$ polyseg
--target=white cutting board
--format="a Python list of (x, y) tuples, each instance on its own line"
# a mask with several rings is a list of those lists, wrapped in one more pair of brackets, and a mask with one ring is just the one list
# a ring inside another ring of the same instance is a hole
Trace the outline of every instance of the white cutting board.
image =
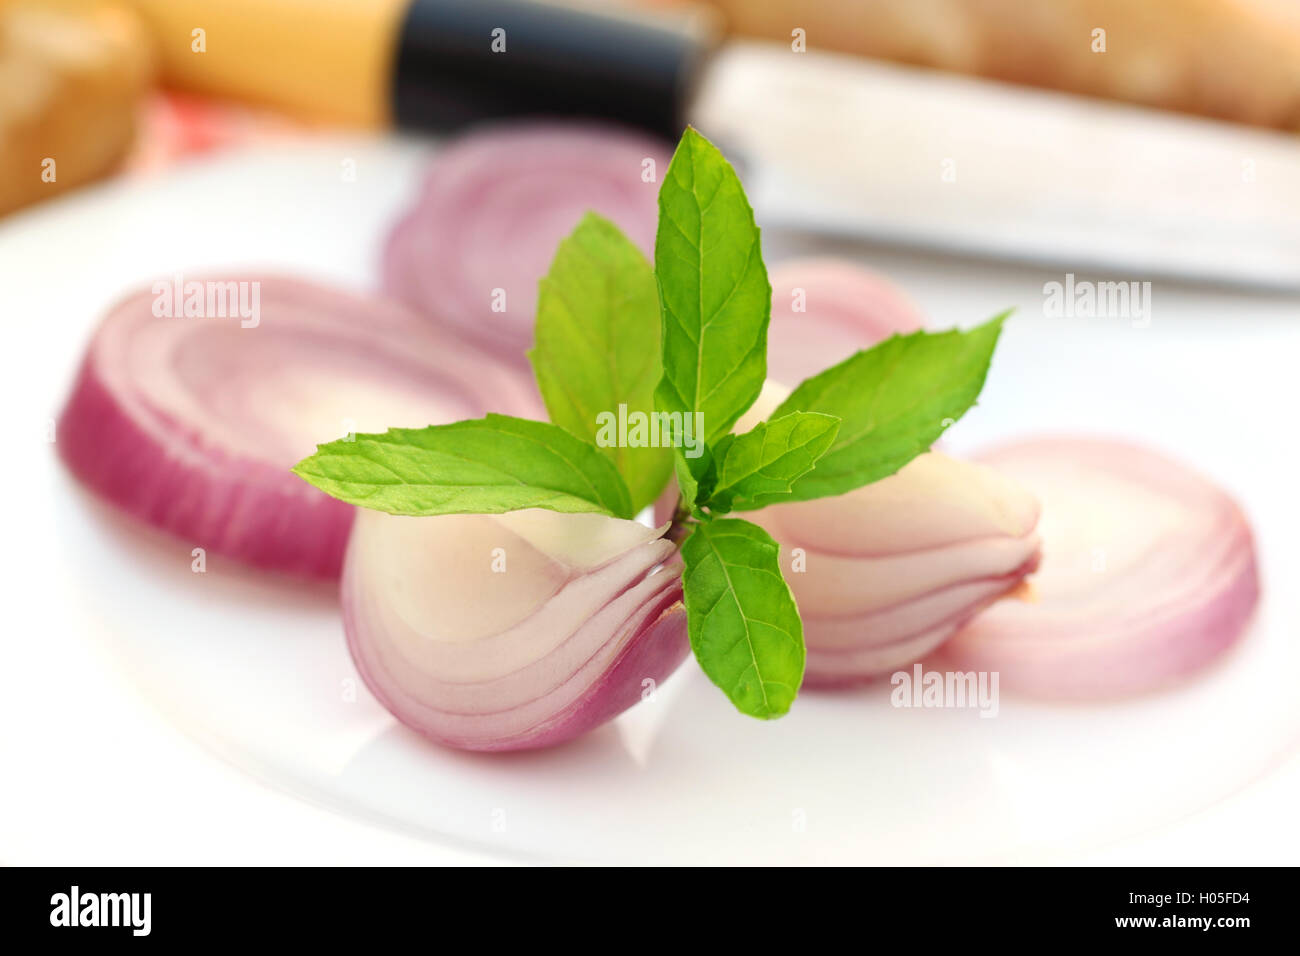
[[(373, 285), (381, 235), (411, 193), (427, 146), (386, 140), (330, 140), (242, 153), (69, 197), (0, 223), (0, 322), (9, 435), (0, 491), (10, 504), (4, 541), (3, 691), (0, 695), (0, 863), (487, 862), (545, 860), (615, 862), (1295, 862), (1300, 843), (1291, 822), (1300, 787), (1300, 639), (1300, 514), (1293, 433), (1300, 354), (1300, 300), (1156, 284), (1148, 329), (1117, 319), (1047, 319), (1041, 288), (1060, 274), (845, 246), (817, 246), (866, 260), (901, 282), (938, 326), (974, 322), (1015, 304), (982, 402), (946, 439), (956, 452), (1029, 431), (1088, 430), (1140, 438), (1199, 467), (1238, 494), (1258, 532), (1265, 598), (1247, 640), (1220, 665), (1180, 688), (1119, 704), (1054, 706), (1002, 695), (1000, 715), (891, 709), (886, 687), (835, 695), (804, 694), (788, 718), (768, 724), (739, 717), (690, 662), (648, 703), (574, 744), (547, 752), (489, 757), (441, 750), (399, 727), (361, 688), (344, 647), (333, 589), (255, 576), (210, 556), (206, 575), (191, 573), (189, 545), (136, 527), (87, 496), (63, 471), (45, 437), (97, 315), (125, 288), (173, 273), (264, 266), (365, 288)], [(809, 248), (769, 234), (768, 260)], [(355, 163), (355, 182), (340, 175), (346, 160)]]

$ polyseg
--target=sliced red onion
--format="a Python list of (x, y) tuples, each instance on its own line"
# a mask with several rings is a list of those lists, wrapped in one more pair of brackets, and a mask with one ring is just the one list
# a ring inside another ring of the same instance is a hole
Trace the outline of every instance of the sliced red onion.
[(896, 333), (907, 333), (923, 328), (923, 317), (901, 290), (884, 277), (846, 261), (829, 258), (792, 260), (779, 264), (770, 273), (773, 301), (768, 337), (768, 378), (791, 387)]
[[(173, 533), (196, 546), (261, 567), (312, 576), (338, 575), (354, 509), (302, 482), (288, 470), (319, 443), (355, 432), (447, 422), (495, 411), (540, 418), (540, 405), (528, 380), (395, 303), (369, 299), (286, 277), (216, 279), (213, 283), (244, 282), (248, 304), (256, 288), (257, 317), (156, 317), (152, 289), (133, 294), (109, 311), (93, 339), (57, 428), (57, 447), (70, 469), (96, 492), (134, 516)], [(159, 287), (167, 305), (175, 297)]]
[(538, 282), (548, 270), (558, 243), (574, 229), (585, 212), (592, 210), (610, 219), (651, 257), (656, 227), (659, 180), (667, 169), (669, 153), (664, 143), (615, 128), (573, 124), (534, 124), (473, 133), (454, 141), (436, 157), (414, 205), (389, 236), (383, 263), (383, 287), (389, 293), (516, 363), (526, 363), (525, 352), (533, 341)]
[(1050, 438), (1022, 441), (981, 458), (1033, 490), (1043, 501), (1044, 562), (1033, 582), (1034, 601), (1004, 601), (974, 621), (940, 651), (941, 666), (962, 670), (999, 671), (1002, 688), (1055, 698), (1093, 698), (1147, 691), (1189, 675), (1221, 655), (1241, 637), (1259, 595), (1252, 531), (1238, 506), (1224, 491), (1183, 466), (1149, 450), (1110, 439)]
[(342, 591), (346, 633), (353, 659), (371, 691), (400, 721), (441, 744), (469, 750), (513, 750), (550, 746), (571, 739), (623, 712), (675, 670), (689, 651), (680, 583), (681, 565), (674, 546), (658, 530), (608, 516), (531, 510), (499, 515), (464, 515), (416, 518), (361, 512), (347, 554)]

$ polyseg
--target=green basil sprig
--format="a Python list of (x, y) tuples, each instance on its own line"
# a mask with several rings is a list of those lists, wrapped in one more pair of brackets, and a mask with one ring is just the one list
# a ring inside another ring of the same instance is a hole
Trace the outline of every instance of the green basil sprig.
[[(540, 288), (535, 347), (529, 354), (551, 424), (495, 415), (478, 420), (369, 435), (323, 444), (293, 471), (331, 496), (360, 506), (402, 515), (493, 514), (528, 508), (631, 518), (660, 495), (675, 473), (678, 503), (670, 536), (680, 542), (689, 637), (697, 662), (739, 710), (764, 720), (787, 713), (802, 681), (806, 656), (799, 613), (778, 561), (779, 546), (763, 528), (730, 514), (787, 502), (839, 495), (891, 475), (922, 453), (975, 403), (984, 383), (1006, 314), (968, 331), (920, 332), (890, 338), (802, 382), (766, 421), (739, 435), (732, 428), (754, 403), (764, 383), (771, 293), (754, 216), (735, 170), (706, 138), (687, 128), (661, 184), (654, 267), (611, 222), (590, 213), (562, 243)], [(637, 425), (609, 442), (611, 417)]]

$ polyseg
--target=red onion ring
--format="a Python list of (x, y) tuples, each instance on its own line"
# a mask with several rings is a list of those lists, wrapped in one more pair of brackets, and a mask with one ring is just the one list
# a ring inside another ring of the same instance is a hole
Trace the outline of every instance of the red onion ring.
[(1183, 466), (1152, 451), (1118, 441), (1088, 438), (1046, 438), (1019, 442), (982, 456), (982, 460), (1021, 482), (1041, 497), (1044, 561), (1033, 583), (1036, 601), (1003, 601), (982, 614), (939, 651), (935, 665), (954, 670), (999, 671), (1002, 688), (1052, 698), (1097, 698), (1147, 691), (1188, 676), (1226, 652), (1243, 634), (1260, 592), (1252, 533), (1242, 511), (1225, 492)]
[[(533, 341), (538, 282), (549, 268), (558, 243), (574, 229), (585, 212), (593, 210), (614, 222), (651, 258), (658, 215), (656, 193), (671, 156), (662, 142), (612, 128), (572, 124), (533, 124), (474, 133), (455, 140), (436, 157), (414, 205), (389, 236), (383, 260), (384, 291), (516, 363), (526, 363), (525, 352)], [(493, 311), (494, 289), (505, 292), (505, 311)], [(643, 162), (654, 160), (654, 179), (643, 181)]]
[(208, 550), (260, 567), (317, 577), (337, 577), (355, 509), (310, 487), (288, 470), (317, 444), (349, 433), (453, 421), (494, 411), (539, 418), (542, 413), (529, 381), (394, 303), (360, 297), (290, 278), (214, 279), (215, 282), (258, 282), (260, 316), (255, 327), (242, 327), (240, 318), (156, 317), (152, 290), (136, 292), (111, 309), (95, 334), (57, 426), (57, 448), (71, 471), (95, 492), (132, 515)]
[(358, 519), (347, 554), (342, 590), (345, 631), (355, 664), (374, 695), (399, 720), (440, 744), (463, 749), (491, 751), (539, 748), (565, 742), (623, 712), (674, 671), (689, 651), (681, 598), (680, 557), (659, 530), (608, 516), (530, 510), (506, 514), (409, 518), (364, 511)]

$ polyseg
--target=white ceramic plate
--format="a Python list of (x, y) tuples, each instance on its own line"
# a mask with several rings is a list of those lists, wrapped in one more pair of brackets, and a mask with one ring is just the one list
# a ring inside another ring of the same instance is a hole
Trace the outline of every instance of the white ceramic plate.
[[(1300, 538), (1293, 432), (1300, 339), (1300, 301), (1156, 284), (1149, 328), (1121, 319), (1048, 319), (1042, 311), (1044, 271), (841, 247), (895, 277), (939, 326), (972, 322), (1016, 304), (984, 398), (947, 439), (956, 451), (1031, 431), (1094, 431), (1136, 437), (1196, 465), (1238, 494), (1257, 529), (1266, 596), (1246, 641), (1218, 666), (1178, 689), (1117, 704), (1053, 706), (1002, 696), (999, 714), (891, 709), (886, 686), (848, 694), (803, 696), (788, 719), (768, 724), (740, 718), (690, 662), (650, 700), (589, 737), (550, 752), (487, 757), (440, 750), (398, 726), (362, 687), (345, 650), (334, 592), (253, 574), (210, 557), (205, 575), (191, 572), (190, 545), (135, 526), (85, 494), (61, 469), (45, 436), (98, 314), (124, 290), (164, 275), (250, 267), (292, 271), (361, 289), (373, 287), (380, 237), (411, 192), (426, 147), (392, 141), (332, 140), (244, 153), (57, 201), (0, 224), (0, 325), (4, 338), (4, 408), (11, 423), (0, 490), (9, 506), (4, 547), (5, 625), (0, 761), (15, 784), (0, 788), (0, 859), (18, 862), (374, 862), (534, 860), (614, 862), (834, 862), (1173, 861), (1179, 832), (1194, 833), (1223, 860), (1266, 860), (1296, 845), (1270, 838), (1297, 791)], [(1271, 777), (1291, 798), (1244, 804), (1241, 791)], [(809, 247), (769, 235), (769, 261)]]

